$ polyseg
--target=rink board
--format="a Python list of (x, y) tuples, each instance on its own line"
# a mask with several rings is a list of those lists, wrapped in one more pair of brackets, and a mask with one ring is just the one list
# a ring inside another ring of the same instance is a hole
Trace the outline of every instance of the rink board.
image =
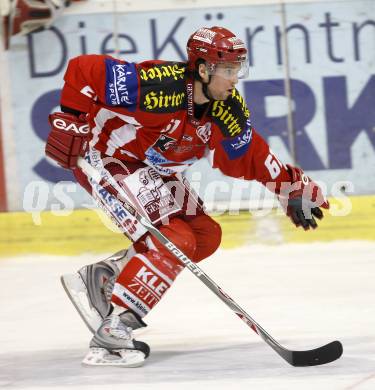
[[(245, 100), (251, 113), (252, 126), (263, 136), (281, 161), (300, 166), (333, 197), (344, 186), (347, 193), (358, 195), (375, 193), (375, 133), (373, 129), (375, 121), (375, 111), (368, 108), (375, 106), (374, 39), (375, 2), (370, 0), (344, 1), (265, 4), (234, 6), (228, 3), (225, 7), (213, 2), (209, 7), (197, 2), (191, 10), (192, 1), (179, 1), (179, 8), (160, 11), (159, 2), (154, 2), (159, 11), (130, 12), (126, 1), (119, 12), (108, 11), (113, 2), (108, 0), (107, 12), (65, 14), (48, 29), (12, 39), (12, 50), (0, 53), (0, 102), (4, 165), (3, 186), (6, 194), (0, 207), (9, 211), (21, 211), (33, 206), (31, 199), (43, 210), (52, 210), (56, 205), (64, 207), (61, 196), (73, 203), (75, 208), (82, 208), (91, 201), (86, 194), (74, 185), (72, 173), (59, 168), (45, 158), (44, 147), (50, 128), (47, 116), (58, 108), (63, 78), (69, 59), (79, 55), (92, 53), (113, 55), (130, 62), (138, 62), (153, 58), (177, 61), (186, 60), (186, 42), (191, 33), (199, 27), (216, 24), (231, 29), (244, 41), (249, 51), (250, 77), (238, 83), (237, 88)], [(219, 170), (213, 170), (204, 158), (187, 171), (189, 180), (198, 185), (202, 199), (221, 201), (255, 198), (258, 190), (254, 182), (241, 192), (236, 192), (240, 184), (238, 180), (222, 175)], [(288, 56), (282, 52), (286, 42), (280, 37), (285, 26), (287, 30)], [(296, 160), (290, 145), (290, 133), (295, 134)], [(285, 79), (289, 70), (291, 96), (288, 96)], [(289, 114), (293, 116), (293, 131), (288, 119)]]
[[(34, 253), (39, 253), (65, 255), (73, 255), (83, 253), (105, 253), (114, 252), (127, 246), (129, 242), (121, 233), (116, 230), (105, 216), (97, 210), (76, 210), (67, 215), (57, 215), (50, 212), (43, 212), (39, 214), (33, 214), (22, 212), (0, 214), (0, 257)], [(252, 244), (273, 244), (300, 242), (317, 242), (339, 240), (360, 240), (375, 241), (375, 196), (359, 196), (350, 198), (352, 209), (347, 216), (333, 216), (327, 213), (325, 219), (320, 222), (318, 230), (307, 232), (295, 228), (283, 214), (280, 210), (241, 211), (241, 212), (212, 216), (221, 224), (223, 231), (223, 237), (222, 248), (227, 249)], [(338, 199), (331, 199), (331, 211), (339, 206)]]

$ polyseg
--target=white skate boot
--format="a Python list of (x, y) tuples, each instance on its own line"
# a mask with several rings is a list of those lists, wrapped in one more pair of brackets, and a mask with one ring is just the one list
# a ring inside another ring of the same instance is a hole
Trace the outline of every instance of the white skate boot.
[(112, 306), (110, 302), (114, 283), (118, 275), (121, 271), (126, 263), (133, 255), (131, 250), (123, 250), (100, 262), (82, 267), (77, 273), (72, 274), (68, 274), (61, 276), (61, 282), (67, 294), (83, 320), (93, 334), (94, 334), (102, 323), (103, 319), (107, 317), (112, 311)]
[(137, 367), (142, 365), (145, 359), (149, 356), (150, 350), (149, 346), (143, 342), (134, 340), (132, 334), (132, 330), (145, 326), (142, 320), (129, 310), (119, 315), (112, 314), (104, 319), (101, 325), (95, 333), (90, 343), (90, 349), (82, 363), (84, 365), (130, 367)]

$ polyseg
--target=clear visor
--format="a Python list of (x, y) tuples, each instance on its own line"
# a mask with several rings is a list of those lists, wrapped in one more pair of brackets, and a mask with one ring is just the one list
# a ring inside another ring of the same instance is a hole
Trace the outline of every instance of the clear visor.
[(249, 64), (247, 60), (243, 60), (241, 61), (232, 62), (218, 63), (206, 63), (207, 69), (209, 75), (215, 75), (229, 80), (244, 79), (248, 77), (249, 73)]

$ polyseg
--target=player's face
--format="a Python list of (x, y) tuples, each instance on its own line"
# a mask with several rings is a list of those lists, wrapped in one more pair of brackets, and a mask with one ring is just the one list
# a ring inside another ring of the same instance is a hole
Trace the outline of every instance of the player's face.
[(226, 100), (232, 93), (233, 89), (238, 82), (238, 73), (240, 69), (240, 65), (235, 63), (227, 63), (225, 64), (218, 64), (213, 75), (212, 76), (211, 81), (208, 86), (208, 91), (211, 97), (215, 100)]

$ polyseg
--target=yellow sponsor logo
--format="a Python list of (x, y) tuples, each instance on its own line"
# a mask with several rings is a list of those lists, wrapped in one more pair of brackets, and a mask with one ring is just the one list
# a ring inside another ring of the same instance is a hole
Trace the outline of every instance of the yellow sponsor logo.
[(172, 78), (175, 80), (184, 79), (185, 67), (183, 66), (179, 66), (177, 63), (172, 65), (163, 65), (155, 66), (149, 69), (142, 69), (139, 71), (140, 77), (143, 81), (155, 80), (156, 79), (160, 81), (167, 78)]
[(152, 110), (166, 108), (171, 108), (169, 107), (176, 108), (182, 106), (184, 102), (185, 94), (184, 92), (179, 93), (173, 92), (173, 94), (167, 94), (162, 91), (156, 92), (152, 91), (145, 95), (143, 104), (147, 110)]
[(231, 113), (231, 106), (226, 106), (224, 101), (215, 101), (213, 105), (212, 112), (212, 116), (219, 119), (226, 127), (231, 137), (241, 133), (242, 129), (238, 122), (239, 118), (235, 116)]
[[(243, 129), (240, 124), (243, 120), (241, 112), (233, 114), (231, 109), (236, 107), (229, 106), (225, 101), (219, 100), (221, 101), (215, 101), (213, 104), (211, 115), (219, 120), (224, 125), (230, 136), (234, 136), (240, 133)], [(250, 114), (245, 101), (235, 88), (233, 89), (232, 98), (238, 101), (240, 105), (241, 110), (245, 119), (249, 118)]]
[(250, 113), (247, 107), (246, 103), (244, 99), (238, 92), (236, 89), (233, 89), (232, 93), (232, 97), (237, 100), (240, 104), (241, 106), (241, 108), (246, 118), (249, 118), (250, 114)]

